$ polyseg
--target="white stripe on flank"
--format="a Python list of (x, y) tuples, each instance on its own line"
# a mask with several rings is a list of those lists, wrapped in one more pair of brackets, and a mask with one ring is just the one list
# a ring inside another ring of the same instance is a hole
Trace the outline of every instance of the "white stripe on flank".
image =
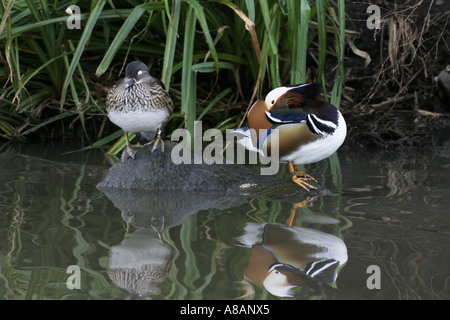
[(333, 131), (336, 130), (337, 126), (334, 122), (326, 120), (321, 119), (316, 116), (317, 115), (312, 114), (308, 114), (308, 118), (309, 122), (312, 126), (316, 134), (324, 135), (328, 135), (329, 133), (322, 130), (318, 129), (315, 123), (315, 121), (316, 121), (333, 130)]

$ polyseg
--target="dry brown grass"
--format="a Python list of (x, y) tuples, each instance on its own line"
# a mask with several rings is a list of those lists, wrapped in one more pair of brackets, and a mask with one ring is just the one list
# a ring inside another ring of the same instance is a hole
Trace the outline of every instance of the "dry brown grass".
[[(356, 107), (364, 107), (371, 103), (372, 99), (388, 86), (395, 88), (395, 92), (391, 89), (393, 96), (386, 96), (385, 101), (377, 102), (376, 105), (391, 105), (387, 113), (395, 108), (397, 102), (413, 98), (415, 93), (409, 89), (418, 78), (425, 79), (431, 79), (429, 72), (430, 66), (435, 63), (440, 47), (444, 47), (448, 53), (449, 43), (445, 36), (450, 14), (444, 10), (440, 13), (431, 13), (436, 0), (407, 1), (400, 5), (393, 3), (393, 10), (386, 10), (381, 21), (382, 28), (377, 32), (380, 38), (380, 46), (378, 51), (380, 64), (373, 76), (375, 80), (371, 88), (367, 91), (367, 95), (358, 103)], [(372, 57), (377, 53), (371, 52)]]

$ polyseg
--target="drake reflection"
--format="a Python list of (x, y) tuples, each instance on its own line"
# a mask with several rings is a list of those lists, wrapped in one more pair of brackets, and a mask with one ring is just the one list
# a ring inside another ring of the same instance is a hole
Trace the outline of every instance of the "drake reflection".
[(235, 239), (238, 245), (250, 248), (250, 258), (244, 274), (245, 279), (253, 283), (259, 287), (263, 287), (273, 295), (281, 297), (296, 297), (295, 288), (301, 286), (315, 287), (317, 282), (332, 283), (336, 280), (338, 268), (347, 261), (347, 249), (344, 242), (338, 237), (318, 230), (302, 227), (289, 227), (281, 224), (265, 223), (247, 223), (244, 229), (244, 235)]

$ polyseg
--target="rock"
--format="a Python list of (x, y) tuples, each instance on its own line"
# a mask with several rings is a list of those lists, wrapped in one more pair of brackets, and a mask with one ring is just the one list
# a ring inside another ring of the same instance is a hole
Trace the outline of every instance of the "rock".
[[(248, 197), (260, 197), (270, 200), (281, 200), (296, 203), (304, 200), (310, 195), (329, 195), (330, 191), (319, 185), (313, 183), (318, 189), (309, 194), (289, 179), (281, 179), (274, 176), (257, 174), (245, 165), (235, 164), (173, 164), (171, 157), (171, 152), (175, 144), (169, 140), (165, 142), (165, 152), (157, 151), (151, 153), (148, 148), (140, 149), (137, 153), (135, 159), (129, 159), (124, 162), (119, 161), (110, 168), (106, 177), (97, 185), (98, 189), (105, 193), (116, 206), (121, 209), (127, 208), (133, 211), (150, 211), (154, 213), (161, 211), (162, 216), (170, 212), (177, 212), (181, 209), (185, 212), (196, 212), (202, 209), (214, 208), (223, 209), (225, 203), (228, 208), (245, 202)], [(151, 195), (145, 204), (143, 198), (143, 194)], [(130, 192), (130, 190), (139, 190), (139, 192)], [(177, 207), (172, 208), (170, 203)]]
[(258, 176), (249, 169), (242, 165), (204, 164), (181, 164), (177, 165), (172, 162), (171, 153), (174, 145), (171, 141), (166, 141), (165, 146), (165, 152), (157, 151), (151, 153), (148, 148), (140, 149), (137, 154), (135, 159), (129, 159), (124, 162), (120, 161), (114, 164), (110, 169), (107, 176), (99, 185), (99, 187), (152, 190), (222, 191), (237, 188), (243, 184), (261, 183), (265, 181), (272, 180), (271, 177), (266, 177)]

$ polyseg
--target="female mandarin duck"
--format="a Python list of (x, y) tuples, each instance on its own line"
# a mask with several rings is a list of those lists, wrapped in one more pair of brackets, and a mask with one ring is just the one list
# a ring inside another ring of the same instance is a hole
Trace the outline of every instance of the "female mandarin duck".
[(164, 88), (162, 82), (149, 74), (149, 70), (145, 64), (139, 61), (135, 61), (128, 64), (126, 68), (126, 76), (117, 82), (109, 92), (106, 101), (106, 107), (109, 119), (114, 123), (125, 131), (126, 147), (122, 155), (122, 162), (130, 157), (134, 159), (137, 149), (131, 147), (128, 138), (127, 132), (139, 132), (145, 139), (149, 140), (154, 139), (143, 146), (153, 145), (152, 152), (160, 145), (163, 152), (164, 150), (164, 142), (160, 136), (164, 123), (168, 121), (173, 111), (173, 103), (168, 92)]
[[(307, 191), (318, 189), (309, 182), (317, 182), (314, 178), (300, 171), (297, 165), (317, 162), (330, 156), (341, 146), (345, 139), (347, 130), (345, 121), (342, 115), (335, 106), (319, 98), (320, 85), (313, 83), (285, 86), (274, 89), (268, 93), (265, 99), (256, 101), (251, 108), (248, 114), (248, 128), (237, 129), (244, 136), (237, 141), (250, 150), (258, 152), (264, 156), (270, 156), (271, 148), (278, 147), (280, 162), (287, 162), (294, 182), (299, 185)], [(277, 129), (278, 135), (273, 134)]]

